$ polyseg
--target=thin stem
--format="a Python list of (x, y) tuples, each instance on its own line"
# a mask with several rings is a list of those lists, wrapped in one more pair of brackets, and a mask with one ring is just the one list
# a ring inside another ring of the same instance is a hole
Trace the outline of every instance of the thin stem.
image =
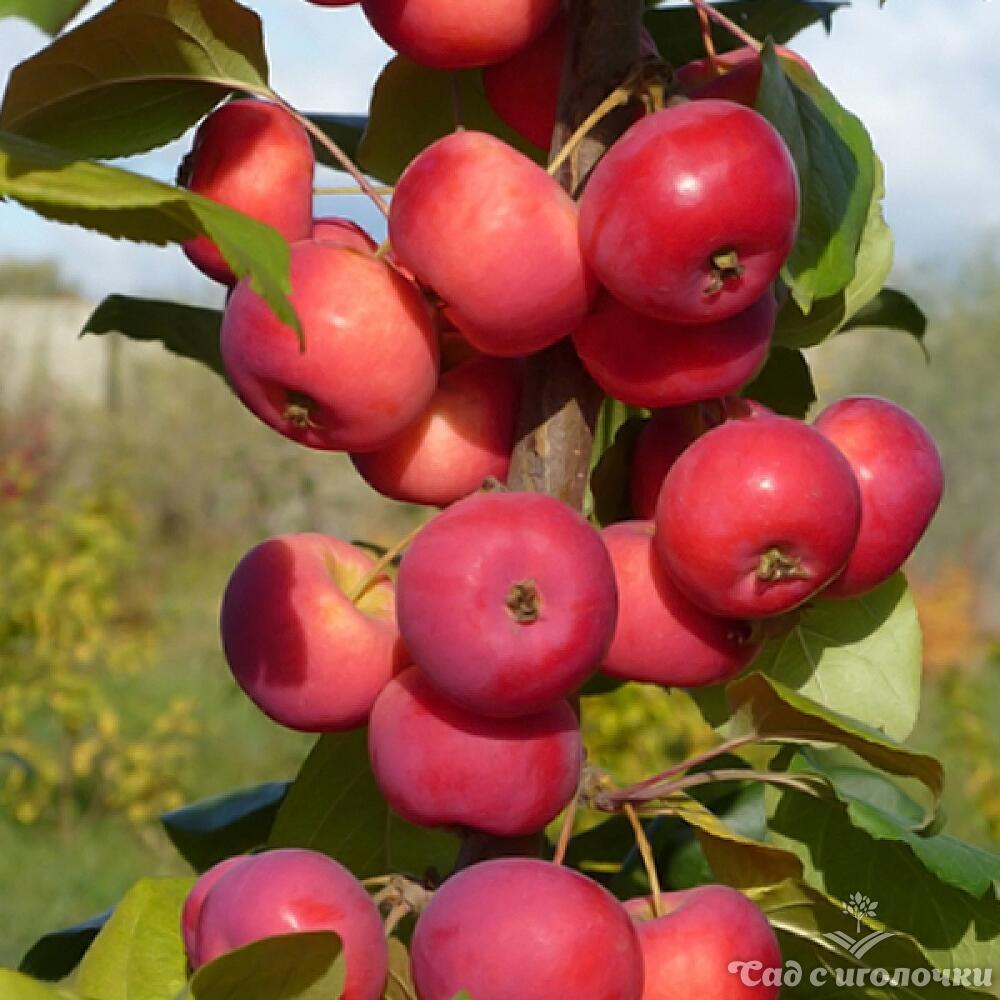
[(361, 880), (361, 884), (366, 887), (377, 888), (387, 886), (399, 876), (393, 875), (386, 875), (384, 876), (372, 877)]
[(572, 834), (579, 803), (579, 794), (575, 794), (565, 813), (552, 860), (554, 864), (561, 865), (563, 864)]
[(411, 911), (411, 907), (404, 900), (395, 904), (391, 909), (386, 917), (384, 924), (385, 934), (386, 938), (391, 937), (396, 928), (399, 924)]
[(463, 105), (459, 77), (456, 71), (449, 72), (450, 93), (453, 119), (456, 131), (464, 131), (465, 127), (464, 120)]
[(651, 846), (634, 806), (627, 802), (622, 808), (632, 827), (636, 841), (649, 881), (652, 893), (654, 917), (659, 918), (663, 914), (660, 885)]
[(707, 14), (702, 7), (696, 7), (697, 12), (700, 24), (702, 41), (707, 56), (713, 69), (717, 73), (720, 71), (719, 66), (718, 56), (711, 30), (711, 23)]
[[(312, 188), (314, 195), (321, 196), (347, 196), (364, 194), (367, 195), (367, 191), (357, 186), (321, 186)], [(383, 185), (369, 185), (375, 192), (381, 195), (392, 195), (394, 191), (393, 186)]]
[(361, 599), (367, 591), (378, 578), (383, 575), (387, 569), (414, 539), (424, 526), (421, 523), (394, 545), (387, 550), (362, 579), (357, 586), (348, 593), (349, 600), (354, 603)]
[(717, 22), (736, 38), (752, 48), (759, 53), (763, 49), (763, 44), (726, 16), (704, 0), (689, 0), (693, 5), (706, 16)]
[(776, 772), (757, 771), (735, 768), (701, 772), (691, 775), (687, 775), (667, 784), (623, 797), (623, 793), (616, 793), (611, 799), (624, 802), (623, 808), (628, 809), (633, 802), (645, 802), (668, 797), (685, 790), (719, 782), (748, 780), (792, 788), (810, 795), (816, 794), (816, 788), (807, 778)]
[(631, 95), (630, 89), (623, 86), (617, 88), (588, 115), (581, 124), (569, 138), (548, 165), (547, 170), (550, 176), (555, 176), (561, 167), (591, 130), (604, 118), (618, 107), (627, 103)]
[(391, 242), (387, 237), (378, 247), (375, 253), (375, 257), (378, 259), (383, 259), (388, 254), (391, 249)]
[(410, 984), (395, 970), (390, 967), (389, 971), (389, 975), (410, 1000), (418, 1000)]

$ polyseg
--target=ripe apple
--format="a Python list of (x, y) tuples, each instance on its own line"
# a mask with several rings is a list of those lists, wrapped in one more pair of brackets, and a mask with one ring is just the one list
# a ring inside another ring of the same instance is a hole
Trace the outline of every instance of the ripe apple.
[(681, 453), (700, 435), (728, 419), (754, 419), (773, 412), (759, 402), (743, 398), (731, 396), (717, 401), (707, 401), (691, 405), (657, 410), (643, 426), (636, 439), (630, 471), (630, 495), (632, 515), (636, 518), (649, 521), (654, 518), (657, 500), (667, 473)]
[(655, 918), (650, 897), (629, 900), (623, 905), (636, 922), (643, 959), (645, 979), (642, 1000), (674, 1000), (681, 984), (685, 996), (715, 1000), (776, 1000), (780, 992), (779, 986), (750, 986), (743, 983), (738, 972), (729, 971), (731, 963), (753, 962), (761, 964), (755, 978), (763, 977), (764, 970), (781, 970), (782, 957), (776, 936), (763, 912), (751, 901), (737, 891), (723, 885), (706, 885), (687, 890), (660, 894), (663, 916)]
[(824, 596), (846, 598), (861, 595), (882, 583), (901, 567), (925, 532), (941, 500), (945, 479), (940, 454), (928, 430), (907, 410), (887, 400), (874, 397), (849, 397), (829, 406), (814, 422), (815, 428), (837, 447), (850, 463), (861, 490), (861, 532), (845, 569), (825, 592)]
[(601, 532), (613, 564), (619, 595), (619, 610), (614, 639), (601, 667), (603, 674), (620, 679), (652, 683), (664, 686), (697, 687), (720, 682), (738, 674), (754, 657), (761, 643), (752, 640), (747, 622), (715, 617), (702, 610), (683, 595), (660, 564), (653, 546), (654, 526), (651, 521), (628, 521), (609, 526)]
[(663, 484), (656, 511), (656, 548), (662, 562), (682, 592), (699, 606), (718, 616), (751, 619), (778, 615), (801, 604), (828, 585), (845, 566), (858, 537), (861, 505), (860, 491), (848, 461), (819, 432), (797, 420), (776, 416), (764, 419), (728, 421), (699, 438), (675, 461)]
[(463, 990), (476, 1000), (641, 1000), (643, 978), (642, 959), (637, 932), (623, 906), (602, 887), (576, 871), (541, 860), (520, 858), (485, 861), (458, 872), (439, 888), (418, 919), (413, 936), (411, 954), (413, 978), (420, 1000), (450, 1000)]
[(313, 220), (312, 239), (318, 242), (326, 242), (349, 247), (364, 253), (374, 253), (379, 246), (364, 229), (352, 221), (341, 217), (323, 217)]
[(645, 117), (627, 131), (595, 168), (580, 200), (580, 232), (584, 256), (603, 286), (633, 310), (659, 319), (682, 323), (720, 321), (746, 310), (762, 296), (778, 274), (793, 245), (798, 221), (799, 189), (794, 163), (781, 137), (765, 119), (753, 110), (725, 100), (692, 101)]
[[(677, 78), (685, 94), (692, 99), (724, 99), (750, 107), (756, 105), (762, 71), (762, 65), (759, 53), (752, 47), (746, 46), (718, 55), (714, 61), (706, 57), (681, 66), (676, 71)], [(777, 46), (776, 51), (780, 58), (796, 63), (814, 76), (814, 71), (805, 59), (788, 48)]]
[(578, 719), (567, 702), (559, 701), (538, 713), (505, 719), (487, 718), (466, 711), (440, 696), (416, 668), (410, 668), (391, 681), (379, 696), (372, 711), (369, 732), (369, 746), (372, 769), (383, 796), (397, 813), (416, 825), (468, 828), (496, 836), (515, 837), (537, 832), (558, 815), (572, 799), (578, 786), (582, 761), (582, 746)]
[(600, 296), (593, 309), (573, 335), (575, 350), (598, 385), (613, 397), (634, 406), (649, 407), (677, 406), (731, 394), (753, 379), (766, 359), (776, 316), (776, 302), (769, 289), (753, 305), (734, 316), (695, 325), (663, 321), (638, 313), (606, 293)]
[(362, 0), (362, 7), (375, 32), (392, 48), (414, 62), (434, 69), (449, 70), (480, 67), (506, 59), (530, 43), (545, 30), (560, 9), (560, 0), (511, 0), (485, 5), (464, 0)]
[[(346, 967), (346, 978), (341, 1000), (380, 1000), (388, 972), (387, 948), (381, 915), (363, 887), (347, 869), (325, 855), (302, 849), (280, 849), (245, 858), (213, 880), (204, 896), (195, 930), (196, 950), (188, 956), (195, 969), (229, 952), (265, 938), (301, 932), (333, 931), (341, 938)], [(199, 892), (199, 881), (192, 892)]]
[(587, 313), (595, 287), (580, 256), (576, 204), (543, 169), (496, 138), (480, 132), (464, 131), (450, 134), (429, 146), (410, 163), (398, 182), (390, 205), (389, 236), (398, 259), (447, 303), (449, 317), (473, 345), (488, 355), (513, 356), (535, 352), (571, 333)]
[[(276, 228), (290, 243), (309, 237), (312, 227), (314, 156), (309, 136), (293, 116), (276, 104), (254, 99), (241, 99), (224, 104), (205, 119), (196, 132), (193, 147), (181, 168), (179, 182), (194, 192), (238, 210)], [(214, 243), (203, 235), (182, 244), (186, 256), (207, 276), (225, 285), (234, 285), (236, 278)]]
[(490, 476), (501, 481), (506, 478), (513, 448), (521, 384), (521, 364), (511, 359), (491, 358), (478, 355), (445, 372), (425, 412), (385, 446), (375, 451), (351, 455), (356, 469), (372, 487), (393, 500), (444, 507), (479, 489)]
[(317, 449), (363, 451), (381, 447), (419, 416), (432, 397), (438, 377), (438, 345), (431, 314), (419, 290), (391, 265), (343, 246), (309, 240), (293, 245), (291, 259), (291, 298), (303, 327), (304, 350), (294, 330), (280, 322), (247, 280), (240, 282), (227, 303), (221, 334), (221, 352), (227, 373), (242, 401), (260, 419), (286, 437)]
[(406, 661), (395, 623), (393, 586), (386, 577), (380, 577), (353, 603), (348, 595), (365, 577), (375, 564), (370, 556), (348, 543), (318, 533), (274, 537), (256, 546), (240, 560), (226, 587), (221, 610), (221, 635), (225, 656), (239, 686), (264, 713), (281, 724), (297, 730), (319, 732), (343, 730), (363, 725), (378, 694)]
[(198, 937), (197, 930), (204, 902), (209, 892), (224, 875), (238, 865), (248, 860), (247, 856), (242, 855), (225, 859), (210, 868), (201, 875), (187, 896), (182, 909), (181, 922), (182, 937), (186, 953), (193, 968), (197, 968), (203, 963), (198, 950)]
[(599, 533), (575, 510), (548, 495), (514, 492), (496, 492), (465, 497), (432, 520), (417, 536), (403, 556), (397, 580), (397, 614), (402, 637), (415, 662), (439, 693), (468, 710), (486, 716), (509, 717), (543, 710), (576, 689), (599, 665), (613, 636), (617, 607), (613, 567)]

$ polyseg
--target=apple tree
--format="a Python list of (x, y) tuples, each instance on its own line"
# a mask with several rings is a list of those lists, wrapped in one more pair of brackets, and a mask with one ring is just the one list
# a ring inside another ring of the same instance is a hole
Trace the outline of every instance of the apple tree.
[[(163, 815), (162, 824), (194, 875), (139, 881), (107, 915), (44, 936), (0, 982), (10, 1000), (342, 997), (348, 1000), (767, 998), (840, 995), (869, 998), (997, 995), (1000, 858), (949, 836), (941, 811), (942, 765), (907, 745), (920, 705), (921, 635), (902, 567), (935, 513), (944, 486), (936, 445), (917, 419), (889, 400), (851, 396), (816, 415), (807, 349), (850, 328), (893, 327), (920, 339), (925, 318), (906, 294), (886, 286), (894, 245), (882, 214), (883, 170), (866, 129), (793, 49), (797, 32), (851, 13), (822, 0), (704, 0), (645, 7), (640, 0), (361, 0), (371, 28), (397, 52), (374, 81), (368, 115), (292, 107), (270, 84), (261, 17), (234, 0), (116, 0), (83, 21), (81, 0), (5, 0), (0, 13), (30, 18), (54, 39), (11, 73), (0, 107), (0, 194), (54, 220), (130, 241), (179, 245), (195, 267), (227, 290), (224, 310), (110, 294), (83, 331), (153, 341), (215, 370), (225, 391), (295, 446), (349, 452), (359, 474), (387, 498), (441, 509), (387, 552), (312, 533), (264, 539), (237, 565), (222, 597), (221, 643), (236, 684), (276, 724), (318, 734), (313, 750), (289, 782), (240, 789)], [(718, 736), (710, 750), (626, 786), (583, 752), (579, 721), (609, 690), (631, 682), (687, 689)], [(315, 164), (342, 169), (388, 220), (382, 244), (347, 218), (314, 219)], [(198, 127), (174, 186), (108, 163), (167, 144)]]

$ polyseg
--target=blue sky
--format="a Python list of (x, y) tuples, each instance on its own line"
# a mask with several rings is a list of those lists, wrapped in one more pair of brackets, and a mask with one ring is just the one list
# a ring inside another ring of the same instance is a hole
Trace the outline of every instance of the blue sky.
[[(880, 11), (877, 0), (858, 0), (838, 15), (830, 38), (819, 28), (804, 33), (795, 45), (840, 99), (863, 118), (887, 167), (887, 213), (897, 236), (897, 259), (902, 263), (952, 263), (987, 234), (1000, 231), (1000, 61), (994, 56), (1000, 46), (1000, 3), (990, 0), (890, 0)], [(274, 87), (296, 105), (307, 110), (360, 111), (365, 110), (372, 81), (390, 54), (355, 8), (318, 8), (300, 0), (246, 0), (264, 17)], [(202, 299), (216, 295), (175, 249), (139, 248), (43, 221), (14, 205), (0, 204), (0, 257), (56, 258), (76, 285), (95, 298), (111, 291)], [(30, 24), (4, 19), (0, 23), (0, 74), (4, 79), (14, 65), (46, 42)], [(189, 139), (132, 162), (136, 169), (169, 180)], [(379, 218), (358, 197), (327, 200), (321, 208), (354, 216), (374, 229)], [(335, 173), (320, 174), (319, 183), (337, 183)]]

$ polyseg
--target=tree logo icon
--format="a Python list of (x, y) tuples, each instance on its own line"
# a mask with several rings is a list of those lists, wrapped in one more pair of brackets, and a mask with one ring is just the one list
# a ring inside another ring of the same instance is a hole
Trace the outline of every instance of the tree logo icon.
[[(838, 944), (856, 958), (860, 959), (877, 944), (894, 936), (891, 932), (874, 930), (865, 936), (857, 939), (842, 931), (831, 932), (824, 935), (828, 939)], [(857, 934), (861, 933), (862, 921), (876, 918), (879, 904), (861, 892), (854, 892), (842, 906), (843, 913), (855, 919)]]

